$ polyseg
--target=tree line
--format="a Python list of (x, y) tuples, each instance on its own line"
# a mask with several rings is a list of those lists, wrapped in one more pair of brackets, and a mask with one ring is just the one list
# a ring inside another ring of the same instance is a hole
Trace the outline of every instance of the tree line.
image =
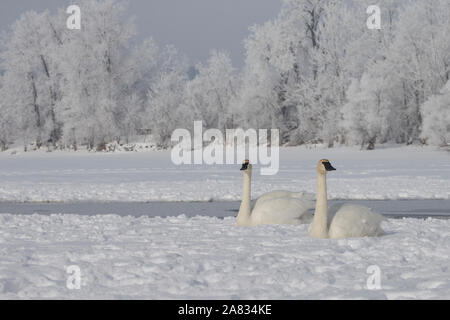
[(31, 144), (37, 147), (102, 149), (109, 142), (129, 142), (139, 132), (150, 131), (157, 144), (163, 147), (170, 146), (171, 133), (177, 128), (193, 129), (194, 120), (202, 120), (205, 127), (223, 130), (230, 128), (280, 129), (282, 145), (322, 143), (331, 147), (338, 144), (359, 145), (371, 149), (377, 144), (388, 142), (448, 145), (450, 140), (450, 6), (447, 0), (412, 1), (386, 0), (380, 4), (382, 23), (381, 30), (373, 30), (366, 27), (368, 0), (283, 0), (281, 10), (274, 19), (249, 28), (249, 36), (244, 41), (246, 53), (245, 65), (240, 71), (234, 68), (227, 53), (213, 49), (208, 60), (191, 67), (185, 57), (174, 46), (160, 47), (152, 38), (137, 44), (135, 25), (124, 4), (116, 0), (85, 0), (80, 2), (83, 17), (81, 30), (69, 30), (66, 26), (67, 15), (63, 7), (53, 15), (49, 11), (24, 13), (2, 37), (0, 52), (0, 149), (5, 150), (13, 143), (23, 143), (25, 149)]

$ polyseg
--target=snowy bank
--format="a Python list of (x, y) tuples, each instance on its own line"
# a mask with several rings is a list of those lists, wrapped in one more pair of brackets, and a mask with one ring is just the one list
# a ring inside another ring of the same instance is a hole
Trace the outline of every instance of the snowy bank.
[[(2, 214), (0, 218), (0, 299), (57, 298), (90, 299), (180, 299), (336, 299), (399, 299), (403, 298), (424, 299), (450, 299), (450, 220), (418, 219), (389, 220), (382, 223), (387, 235), (377, 238), (330, 240), (311, 239), (307, 234), (307, 226), (263, 226), (252, 228), (237, 228), (234, 218), (185, 217), (157, 218), (139, 217), (59, 215), (46, 216), (40, 215), (24, 216)], [(70, 290), (65, 286), (69, 275), (66, 268), (72, 265), (79, 266), (81, 273), (81, 289)], [(380, 270), (380, 290), (370, 290), (366, 287), (371, 265)]]
[[(242, 174), (239, 170), (240, 165), (223, 165), (219, 166), (197, 165), (185, 165), (177, 166), (172, 163), (169, 151), (149, 151), (140, 153), (131, 152), (117, 153), (57, 152), (48, 153), (38, 152), (16, 154), (0, 153), (0, 201), (187, 201), (240, 200), (242, 185)], [(252, 187), (253, 197), (275, 189), (315, 192), (316, 181), (315, 168), (317, 161), (322, 158), (328, 158), (338, 170), (328, 175), (328, 190), (330, 199), (450, 199), (450, 153), (429, 147), (386, 147), (371, 151), (361, 151), (356, 148), (337, 148), (331, 149), (298, 147), (280, 148), (280, 169), (277, 175), (269, 176), (259, 176), (259, 166), (254, 166)]]

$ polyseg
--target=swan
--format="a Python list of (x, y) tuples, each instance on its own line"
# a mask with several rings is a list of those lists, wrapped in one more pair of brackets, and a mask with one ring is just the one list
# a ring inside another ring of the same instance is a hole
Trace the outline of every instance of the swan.
[(363, 237), (378, 236), (384, 233), (380, 226), (381, 222), (386, 219), (381, 215), (374, 212), (369, 208), (363, 206), (350, 204), (341, 204), (332, 206), (328, 211), (327, 200), (327, 195), (326, 176), (327, 172), (336, 170), (327, 159), (321, 159), (317, 166), (317, 197), (315, 211), (313, 221), (309, 229), (309, 236), (316, 238), (340, 238)]
[(312, 214), (307, 211), (314, 207), (313, 196), (303, 193), (297, 193), (286, 191), (274, 191), (263, 195), (257, 200), (252, 211), (251, 206), (251, 184), (252, 166), (247, 159), (245, 160), (240, 170), (243, 171), (244, 181), (242, 199), (237, 219), (237, 226), (254, 226), (264, 224), (293, 224), (310, 223), (312, 219)]

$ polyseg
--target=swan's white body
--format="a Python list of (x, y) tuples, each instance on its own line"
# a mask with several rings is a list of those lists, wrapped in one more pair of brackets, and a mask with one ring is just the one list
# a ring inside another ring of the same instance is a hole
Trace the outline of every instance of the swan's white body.
[(244, 174), (244, 184), (242, 200), (237, 219), (237, 226), (253, 226), (265, 224), (288, 224), (295, 225), (305, 223), (310, 223), (312, 220), (312, 214), (307, 212), (314, 207), (313, 195), (303, 193), (284, 191), (275, 191), (267, 193), (258, 198), (252, 210), (251, 207), (251, 164)]
[(384, 217), (377, 213), (372, 211), (370, 208), (364, 206), (349, 204), (334, 205), (328, 209), (328, 232), (329, 238), (346, 238), (359, 237), (378, 236), (383, 234), (380, 224), (384, 219)]
[(313, 237), (318, 238), (341, 238), (364, 237), (378, 236), (384, 233), (380, 225), (385, 218), (381, 215), (372, 211), (371, 209), (363, 206), (350, 204), (335, 205), (328, 209), (327, 203), (326, 170), (323, 168), (322, 161), (318, 163), (318, 174), (317, 178), (318, 184), (316, 207), (313, 220), (308, 233)]
[(261, 224), (293, 224), (293, 225), (311, 222), (313, 217), (309, 210), (314, 208), (314, 200), (312, 195), (292, 192), (288, 194), (270, 195), (260, 197), (256, 202), (251, 213), (252, 220), (256, 225)]
[(256, 201), (255, 206), (259, 203), (257, 202), (262, 202), (268, 200), (278, 198), (295, 198), (300, 199), (304, 197), (311, 198), (309, 199), (314, 200), (314, 196), (312, 194), (308, 194), (304, 192), (295, 192), (280, 190), (276, 190), (274, 191), (268, 192), (260, 196)]

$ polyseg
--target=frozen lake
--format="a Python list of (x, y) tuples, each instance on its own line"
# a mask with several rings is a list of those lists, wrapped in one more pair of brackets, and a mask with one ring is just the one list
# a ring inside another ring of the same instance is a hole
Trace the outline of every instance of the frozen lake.
[[(0, 213), (20, 214), (29, 215), (34, 213), (47, 215), (54, 214), (61, 214), (96, 215), (115, 214), (121, 216), (129, 216), (138, 217), (142, 216), (155, 217), (164, 217), (184, 215), (188, 217), (200, 216), (217, 217), (221, 218), (236, 216), (239, 208), (240, 202), (236, 201), (221, 201), (219, 202), (83, 202), (61, 203), (28, 203), (0, 202)], [(390, 218), (400, 218), (407, 217), (424, 218), (428, 217), (450, 219), (450, 200), (331, 200), (330, 205), (335, 203), (348, 202), (367, 206), (380, 213)]]

